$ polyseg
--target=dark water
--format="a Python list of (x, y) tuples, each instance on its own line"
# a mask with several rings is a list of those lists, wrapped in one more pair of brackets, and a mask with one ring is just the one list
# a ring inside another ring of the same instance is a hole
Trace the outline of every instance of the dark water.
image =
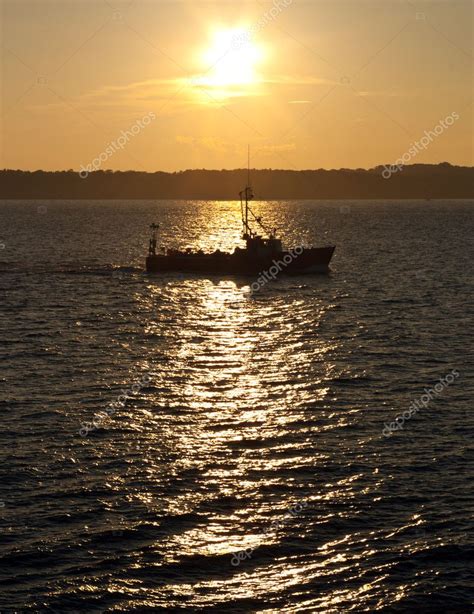
[[(256, 207), (283, 232), (287, 245), (337, 243), (331, 276), (283, 278), (250, 295), (246, 279), (201, 279), (179, 275), (150, 279), (142, 272), (149, 223), (164, 222), (163, 241), (170, 245), (230, 248), (239, 237), (238, 203), (98, 202), (0, 203), (1, 374), (0, 489), (0, 608), (2, 612), (80, 612), (170, 611), (237, 612), (471, 612), (474, 592), (473, 497), (473, 252), (474, 210), (472, 202), (329, 202), (261, 203)], [(388, 438), (381, 431), (438, 382), (440, 391)], [(98, 415), (115, 402), (114, 412)]]

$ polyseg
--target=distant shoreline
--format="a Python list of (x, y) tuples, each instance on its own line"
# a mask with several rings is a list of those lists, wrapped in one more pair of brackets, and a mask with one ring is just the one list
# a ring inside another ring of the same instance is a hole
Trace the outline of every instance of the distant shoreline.
[[(0, 200), (216, 200), (220, 201), (237, 200), (239, 191), (245, 186), (247, 179), (247, 169), (225, 170), (201, 170), (197, 169), (170, 173), (165, 172), (115, 171), (95, 171), (83, 177), (73, 170), (56, 172), (8, 170), (0, 171)], [(306, 170), (299, 171), (263, 169), (251, 170), (251, 178), (256, 200), (403, 200), (474, 199), (474, 167), (451, 166), (448, 162), (435, 165), (414, 164), (395, 171), (386, 178), (382, 175), (387, 166), (380, 166), (372, 169)]]
[[(0, 203), (21, 201), (26, 203), (55, 202), (53, 201), (77, 203), (86, 202), (103, 202), (130, 203), (131, 201), (142, 202), (187, 202), (191, 201), (200, 202), (238, 202), (237, 198), (162, 198), (158, 197), (154, 198), (76, 198), (65, 197), (45, 198), (41, 197), (36, 198), (33, 197), (29, 198), (0, 198)], [(474, 196), (457, 198), (450, 197), (434, 198), (328, 198), (272, 198), (268, 199), (256, 198), (252, 201), (255, 203), (280, 202), (289, 203), (293, 202), (297, 203), (302, 202), (332, 202), (337, 203), (346, 202), (350, 203), (359, 202), (377, 202), (381, 203), (386, 202), (398, 202), (402, 201), (422, 203), (428, 203), (443, 202), (447, 200), (463, 202), (468, 201), (473, 201), (474, 206)]]

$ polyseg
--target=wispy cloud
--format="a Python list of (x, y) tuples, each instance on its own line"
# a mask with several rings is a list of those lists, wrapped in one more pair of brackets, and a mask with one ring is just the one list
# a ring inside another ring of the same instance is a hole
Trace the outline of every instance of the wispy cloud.
[[(203, 149), (217, 153), (224, 154), (235, 154), (240, 155), (246, 144), (237, 141), (214, 136), (206, 136), (178, 135), (175, 141), (180, 144), (189, 146), (199, 150)], [(296, 143), (287, 143), (273, 144), (263, 143), (261, 144), (255, 144), (252, 148), (252, 155), (255, 156), (267, 157), (279, 153), (286, 153), (296, 150)]]
[[(291, 88), (294, 99), (289, 102), (293, 104), (307, 104), (312, 101), (305, 99), (305, 88), (321, 85), (340, 85), (339, 82), (313, 76), (295, 75), (297, 76), (277, 75), (264, 78), (257, 78), (256, 82), (251, 84), (231, 84), (221, 85), (205, 75), (196, 75), (188, 77), (151, 79), (120, 85), (107, 85), (67, 99), (71, 104), (84, 111), (111, 109), (118, 111), (139, 111), (152, 108), (158, 115), (166, 115), (176, 113), (191, 107), (208, 106), (212, 104), (250, 97), (261, 97), (274, 95), (276, 87), (280, 89)], [(373, 91), (366, 90), (358, 92), (362, 97), (378, 96), (394, 97), (401, 95), (396, 92)], [(58, 100), (47, 104), (35, 105), (32, 107), (38, 110), (59, 109), (67, 104), (63, 101)], [(296, 88), (301, 88), (301, 98), (297, 98)]]
[(264, 157), (269, 156), (273, 156), (274, 154), (291, 152), (296, 150), (296, 143), (283, 143), (279, 144), (267, 144), (256, 147), (256, 152), (260, 155)]
[(412, 96), (414, 94), (411, 92), (404, 92), (377, 90), (361, 90), (363, 91), (358, 91), (358, 95), (365, 97), (374, 97), (395, 98), (399, 98), (403, 97), (404, 98)]
[(274, 85), (304, 86), (311, 85), (334, 85), (340, 82), (332, 80), (312, 76), (296, 75), (297, 76), (281, 75), (275, 75), (263, 80), (263, 83)]
[(214, 152), (227, 154), (230, 153), (235, 153), (242, 150), (242, 146), (241, 145), (232, 140), (214, 136), (199, 136), (199, 137), (188, 135), (176, 135), (176, 142), (180, 144), (189, 146), (195, 149), (203, 149)]

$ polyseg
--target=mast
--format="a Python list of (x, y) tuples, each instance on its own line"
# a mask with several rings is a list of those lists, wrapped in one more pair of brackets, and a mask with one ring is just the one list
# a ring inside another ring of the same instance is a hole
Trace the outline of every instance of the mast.
[(247, 176), (247, 185), (245, 191), (245, 222), (246, 232), (249, 233), (248, 218), (248, 200), (249, 192), (251, 191), (250, 184), (250, 146), (248, 143), (248, 153)]
[[(241, 200), (241, 208), (243, 227), (243, 238), (246, 239), (251, 236), (251, 231), (249, 225), (249, 208), (248, 203), (253, 197), (252, 189), (250, 183), (250, 147), (248, 144), (248, 153), (247, 176), (247, 184), (245, 189), (239, 193)], [(245, 200), (245, 206), (244, 203), (244, 198)]]
[(151, 235), (150, 239), (149, 240), (149, 255), (156, 255), (157, 235), (157, 231), (159, 227), (159, 224), (154, 223), (150, 225)]

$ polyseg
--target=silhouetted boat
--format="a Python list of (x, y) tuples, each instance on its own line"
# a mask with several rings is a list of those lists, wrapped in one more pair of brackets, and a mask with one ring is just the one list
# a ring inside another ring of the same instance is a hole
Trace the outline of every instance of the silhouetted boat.
[[(151, 224), (152, 233), (149, 244), (149, 254), (146, 260), (146, 269), (148, 273), (160, 273), (173, 271), (225, 275), (249, 275), (253, 276), (266, 273), (273, 277), (280, 274), (296, 275), (300, 274), (323, 273), (328, 271), (330, 261), (335, 250), (335, 246), (283, 249), (281, 241), (275, 234), (274, 230), (270, 232), (250, 208), (249, 201), (254, 198), (251, 186), (247, 185), (246, 189), (240, 192), (243, 233), (242, 237), (246, 243), (245, 248), (236, 247), (233, 253), (224, 252), (217, 250), (211, 253), (186, 251), (181, 251), (174, 249), (164, 249), (163, 253), (156, 253), (158, 224)], [(267, 237), (255, 233), (250, 226), (249, 215), (262, 228)]]

